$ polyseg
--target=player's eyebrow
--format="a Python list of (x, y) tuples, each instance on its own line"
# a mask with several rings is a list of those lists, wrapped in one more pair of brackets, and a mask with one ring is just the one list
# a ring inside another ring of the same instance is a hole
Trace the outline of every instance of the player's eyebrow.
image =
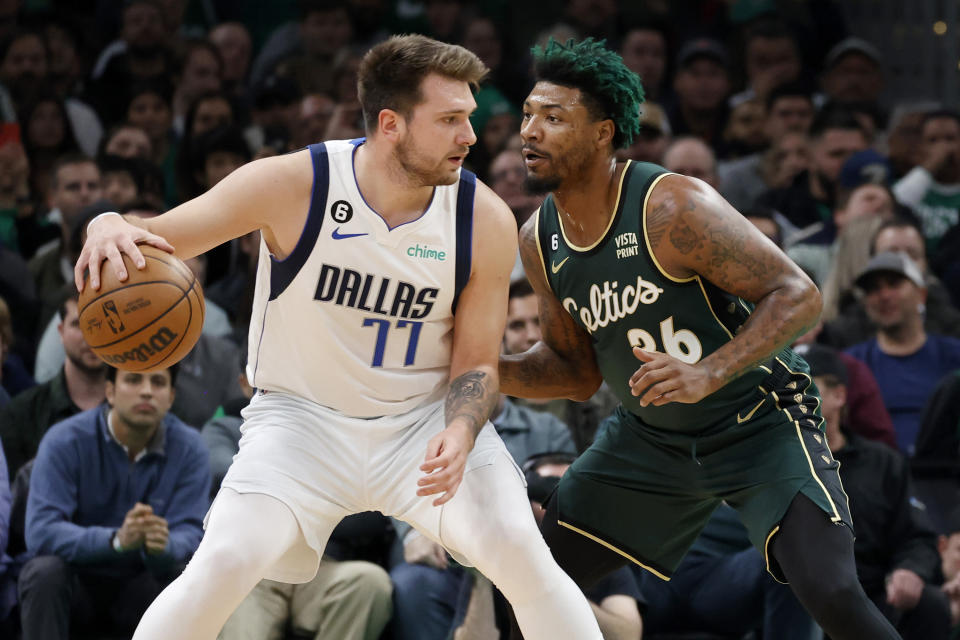
[(532, 103), (529, 101), (524, 101), (523, 106), (530, 109), (556, 109), (566, 111), (567, 109), (564, 105), (557, 103), (548, 103), (540, 104)]

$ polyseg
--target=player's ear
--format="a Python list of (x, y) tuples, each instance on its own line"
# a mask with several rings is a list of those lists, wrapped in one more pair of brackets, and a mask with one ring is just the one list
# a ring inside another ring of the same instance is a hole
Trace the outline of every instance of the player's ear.
[(405, 119), (397, 112), (391, 109), (382, 109), (378, 115), (378, 129), (381, 135), (389, 139), (395, 141), (405, 133), (406, 124)]
[(612, 143), (615, 132), (615, 126), (612, 120), (608, 118), (598, 122), (596, 131), (597, 137), (596, 141), (599, 148), (603, 148)]

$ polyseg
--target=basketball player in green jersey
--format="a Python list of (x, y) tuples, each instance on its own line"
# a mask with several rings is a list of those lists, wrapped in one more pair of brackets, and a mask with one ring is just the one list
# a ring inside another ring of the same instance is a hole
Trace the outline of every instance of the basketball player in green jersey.
[(834, 460), (824, 439), (819, 397), (805, 362), (786, 346), (816, 322), (822, 304), (816, 288), (800, 269), (706, 184), (647, 163), (617, 162), (614, 149), (629, 145), (638, 130), (637, 115), (643, 92), (638, 77), (600, 43), (589, 40), (563, 45), (553, 41), (534, 52), (537, 82), (523, 106), (523, 153), (531, 186), (551, 193), (521, 230), (520, 249), (526, 272), (539, 296), (543, 340), (523, 354), (500, 358), (501, 390), (508, 395), (533, 398), (564, 397), (585, 401), (604, 380), (623, 402), (594, 443), (570, 468), (550, 501), (542, 531), (560, 565), (583, 587), (630, 560), (667, 580), (716, 506), (724, 500), (738, 511), (773, 576), (791, 585), (798, 598), (833, 640), (899, 638), (895, 630), (865, 595), (857, 580), (849, 509)]

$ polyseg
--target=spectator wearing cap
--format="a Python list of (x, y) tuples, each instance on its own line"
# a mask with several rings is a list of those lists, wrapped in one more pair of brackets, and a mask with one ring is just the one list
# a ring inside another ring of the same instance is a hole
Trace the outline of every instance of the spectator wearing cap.
[(663, 165), (668, 171), (700, 179), (715, 189), (719, 187), (716, 170), (716, 158), (711, 148), (699, 138), (688, 136), (675, 138), (663, 155)]
[(863, 103), (877, 106), (883, 87), (882, 57), (879, 50), (868, 41), (855, 37), (849, 37), (836, 44), (827, 54), (824, 61), (824, 71), (821, 79), (823, 91), (828, 99), (843, 104)]
[(960, 221), (960, 114), (952, 110), (936, 110), (924, 115), (920, 130), (922, 161), (894, 185), (894, 192), (900, 202), (914, 209), (921, 222), (929, 253), (935, 250), (942, 236)]
[[(848, 231), (866, 236), (868, 245), (848, 284), (841, 280), (848, 269), (839, 267), (842, 262), (852, 267), (852, 260), (841, 253), (838, 259), (838, 266), (828, 279), (828, 283), (833, 291), (824, 293), (825, 300), (836, 300), (837, 312), (827, 317), (829, 341), (833, 346), (844, 347), (868, 340), (873, 335), (875, 328), (862, 303), (854, 294), (854, 282), (872, 255), (884, 252), (900, 252), (906, 254), (917, 266), (921, 272), (927, 289), (927, 295), (923, 317), (925, 331), (930, 334), (960, 338), (960, 311), (951, 304), (950, 292), (933, 274), (929, 269), (925, 245), (920, 229), (915, 222), (899, 215), (875, 226), (863, 224), (871, 219), (865, 218), (851, 222)], [(850, 239), (846, 230), (840, 240), (843, 252), (856, 253), (860, 251), (859, 246)]]
[(857, 278), (855, 284), (862, 291), (866, 313), (876, 328), (875, 337), (849, 348), (847, 352), (867, 364), (876, 378), (886, 407), (894, 423), (898, 446), (905, 455), (912, 456), (924, 405), (941, 378), (960, 367), (960, 339), (927, 333), (924, 327), (924, 318), (927, 287), (921, 271), (905, 253), (883, 252), (875, 255)]
[(631, 146), (617, 150), (617, 159), (623, 161), (629, 159), (640, 162), (651, 162), (657, 164), (661, 164), (664, 153), (672, 138), (670, 124), (662, 107), (654, 102), (644, 101), (640, 106), (640, 114), (639, 119), (640, 129)]
[(949, 634), (949, 609), (946, 596), (935, 584), (940, 562), (936, 547), (936, 537), (927, 520), (923, 505), (914, 499), (906, 460), (888, 447), (864, 439), (846, 429), (847, 391), (847, 375), (845, 365), (833, 349), (819, 345), (811, 345), (800, 353), (806, 359), (822, 399), (821, 408), (828, 445), (840, 468), (840, 476), (847, 494), (856, 529), (854, 548), (858, 577), (868, 596), (896, 627), (905, 640), (946, 640)]
[(839, 194), (832, 218), (810, 225), (787, 238), (786, 242), (787, 254), (799, 265), (813, 275), (816, 282), (821, 285), (826, 281), (838, 249), (839, 243), (838, 237), (852, 221), (873, 215), (883, 220), (893, 219), (896, 209), (896, 202), (887, 185), (890, 173), (889, 166), (884, 158), (871, 148), (852, 155), (841, 169), (839, 184)]
[(687, 42), (681, 48), (677, 57), (677, 68), (673, 84), (675, 99), (666, 110), (674, 135), (692, 135), (700, 138), (710, 145), (720, 157), (724, 156), (722, 138), (728, 116), (727, 98), (730, 91), (730, 81), (728, 71), (728, 55), (722, 44), (710, 38), (698, 38)]
[[(782, 213), (788, 223), (797, 230), (819, 222), (825, 222), (833, 218), (833, 210), (836, 203), (837, 187), (841, 170), (845, 162), (854, 154), (869, 147), (869, 140), (860, 125), (850, 111), (839, 107), (821, 110), (814, 120), (811, 130), (811, 140), (810, 149), (811, 165), (808, 171), (798, 174), (790, 186), (765, 192), (758, 200), (758, 204), (772, 208)], [(789, 236), (793, 229), (785, 229), (785, 235)]]
[(667, 60), (667, 44), (666, 29), (661, 25), (650, 23), (637, 25), (627, 29), (622, 39), (619, 52), (626, 66), (640, 77), (647, 102), (661, 100)]

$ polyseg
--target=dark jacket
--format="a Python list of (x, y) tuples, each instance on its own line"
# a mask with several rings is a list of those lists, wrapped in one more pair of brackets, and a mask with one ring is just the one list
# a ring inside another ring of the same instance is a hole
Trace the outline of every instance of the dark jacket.
[(940, 563), (935, 534), (927, 524), (922, 505), (912, 499), (907, 463), (903, 456), (884, 445), (872, 442), (850, 433), (846, 433), (847, 445), (833, 455), (840, 463), (840, 476), (847, 494), (856, 534), (855, 557), (859, 577), (869, 597), (884, 591), (886, 576), (896, 568), (910, 569), (927, 582), (934, 579)]

